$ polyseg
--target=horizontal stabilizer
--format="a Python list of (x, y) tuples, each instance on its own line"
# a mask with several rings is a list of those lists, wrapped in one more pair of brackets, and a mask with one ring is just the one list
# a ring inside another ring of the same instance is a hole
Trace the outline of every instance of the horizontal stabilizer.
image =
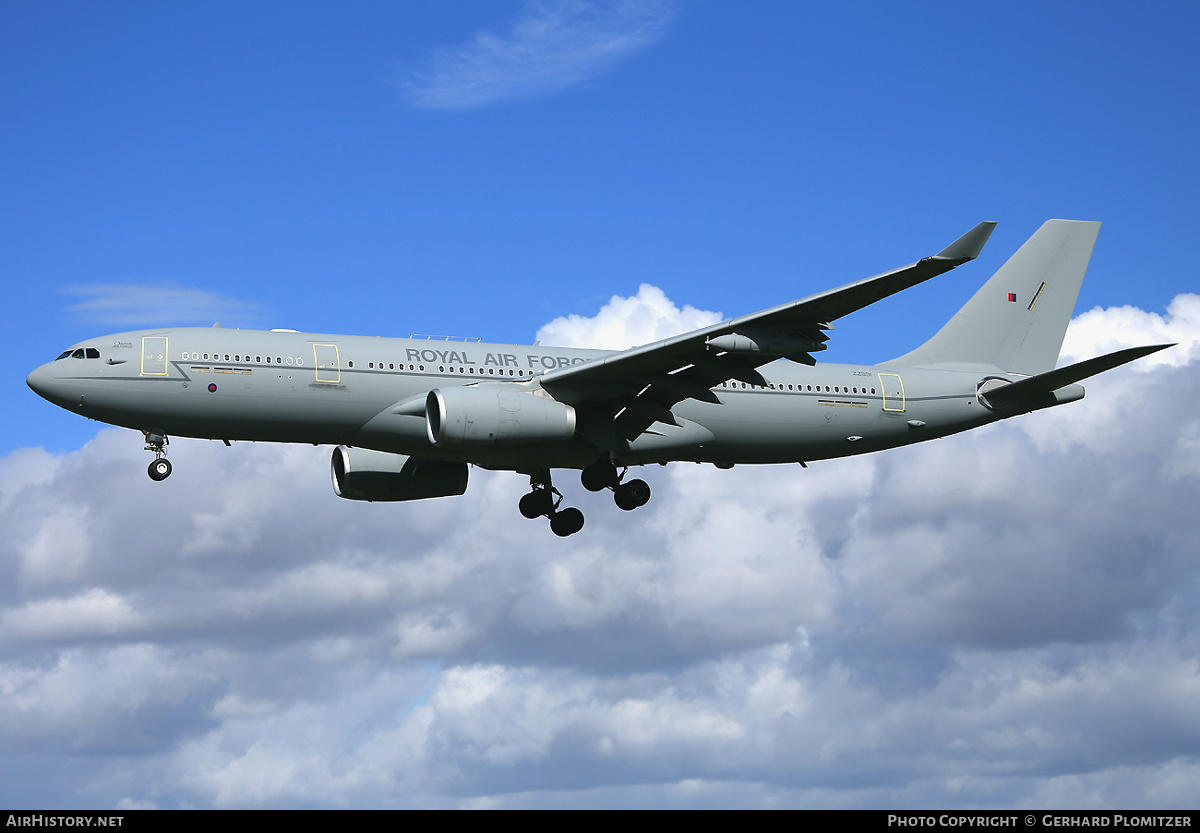
[(1130, 348), (1087, 360), (1012, 383), (987, 391), (987, 398), (993, 402), (1009, 399), (1024, 398), (1061, 389), (1066, 386), (1175, 345), (1174, 343)]

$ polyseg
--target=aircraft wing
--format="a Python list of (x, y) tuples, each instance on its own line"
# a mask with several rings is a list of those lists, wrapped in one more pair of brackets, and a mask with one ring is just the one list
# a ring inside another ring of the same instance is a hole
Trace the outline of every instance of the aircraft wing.
[(810, 354), (824, 349), (832, 321), (976, 258), (997, 224), (983, 222), (937, 254), (907, 266), (805, 298), (567, 368), (552, 371), (540, 377), (541, 385), (559, 400), (590, 410), (609, 410), (615, 416), (618, 433), (626, 439), (636, 438), (656, 421), (677, 425), (670, 409), (676, 403), (689, 398), (716, 403), (720, 401), (710, 388), (731, 379), (757, 385), (767, 384), (756, 368), (784, 356), (809, 365), (816, 363)]

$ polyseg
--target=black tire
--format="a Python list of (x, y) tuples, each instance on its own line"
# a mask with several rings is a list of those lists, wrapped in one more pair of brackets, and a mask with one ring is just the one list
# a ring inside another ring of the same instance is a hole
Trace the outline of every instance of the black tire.
[(550, 528), (558, 537), (567, 537), (580, 531), (584, 525), (584, 514), (577, 508), (568, 508), (554, 514), (550, 520)]
[(172, 467), (169, 461), (164, 458), (157, 458), (150, 463), (147, 471), (150, 478), (155, 481), (161, 481), (169, 477), (172, 471)]
[(550, 514), (553, 510), (553, 497), (549, 491), (542, 489), (538, 489), (531, 492), (522, 497), (519, 503), (519, 509), (522, 515), (530, 520)]
[(637, 508), (645, 505), (651, 499), (651, 489), (646, 481), (640, 479), (636, 479), (623, 485), (630, 490), (630, 492), (634, 497)]
[(644, 480), (636, 479), (619, 485), (614, 491), (614, 499), (617, 506), (623, 510), (630, 511), (644, 505), (650, 500), (650, 487)]
[(607, 461), (599, 461), (584, 468), (581, 473), (581, 482), (585, 489), (592, 492), (597, 492), (610, 487), (615, 487), (619, 481), (615, 467)]

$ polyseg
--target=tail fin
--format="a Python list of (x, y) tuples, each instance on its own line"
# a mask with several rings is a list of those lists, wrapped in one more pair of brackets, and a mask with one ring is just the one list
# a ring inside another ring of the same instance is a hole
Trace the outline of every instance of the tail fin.
[(1050, 219), (1009, 259), (933, 338), (913, 351), (884, 364), (907, 366), (936, 366), (996, 370), (1033, 376), (1054, 369), (1101, 223)]

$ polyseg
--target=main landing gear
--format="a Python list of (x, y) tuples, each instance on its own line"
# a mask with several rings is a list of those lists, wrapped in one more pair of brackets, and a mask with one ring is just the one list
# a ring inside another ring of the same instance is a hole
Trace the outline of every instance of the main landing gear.
[(525, 517), (531, 519), (544, 516), (549, 518), (551, 531), (560, 537), (567, 537), (580, 531), (584, 524), (583, 512), (575, 508), (560, 509), (563, 498), (562, 494), (553, 487), (549, 470), (542, 470), (531, 476), (531, 491), (520, 499), (519, 506), (520, 512)]
[(161, 481), (169, 477), (172, 471), (171, 463), (166, 459), (164, 446), (170, 443), (165, 435), (147, 430), (144, 434), (147, 442), (144, 450), (152, 450), (155, 454), (155, 458), (148, 467), (148, 476), (155, 481)]
[(623, 510), (630, 511), (646, 504), (651, 496), (650, 486), (643, 480), (639, 479), (622, 482), (628, 468), (618, 472), (615, 464), (610, 460), (602, 459), (582, 470), (581, 477), (582, 485), (590, 491), (597, 492), (609, 487), (613, 491), (616, 505)]
[[(584, 524), (584, 517), (581, 511), (575, 508), (560, 508), (564, 497), (552, 484), (550, 471), (543, 468), (530, 476), (531, 491), (522, 497), (519, 503), (520, 513), (527, 518), (549, 517), (552, 532), (561, 537), (567, 537), (581, 530)], [(602, 459), (582, 470), (581, 481), (585, 488), (594, 493), (608, 488), (613, 491), (616, 505), (622, 510), (629, 511), (646, 504), (651, 496), (650, 486), (642, 479), (624, 480), (629, 468), (624, 468), (620, 471), (611, 459)]]

